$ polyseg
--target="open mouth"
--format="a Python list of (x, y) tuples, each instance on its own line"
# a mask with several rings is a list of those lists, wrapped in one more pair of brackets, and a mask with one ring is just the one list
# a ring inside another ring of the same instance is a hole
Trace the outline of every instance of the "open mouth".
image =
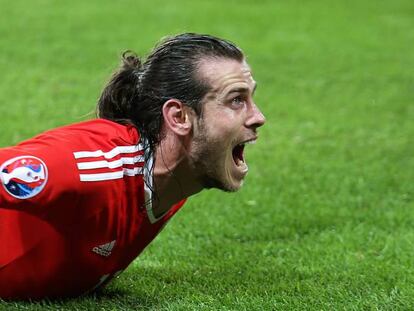
[(248, 144), (254, 144), (256, 141), (257, 137), (253, 137), (253, 138), (242, 142), (238, 144), (233, 148), (232, 153), (233, 159), (236, 166), (240, 168), (241, 166), (243, 170), (247, 169), (247, 165), (245, 160), (244, 153), (245, 145)]
[(235, 162), (236, 166), (240, 166), (245, 163), (244, 156), (244, 152), (245, 144), (243, 143), (236, 145), (233, 149), (232, 153), (234, 162)]

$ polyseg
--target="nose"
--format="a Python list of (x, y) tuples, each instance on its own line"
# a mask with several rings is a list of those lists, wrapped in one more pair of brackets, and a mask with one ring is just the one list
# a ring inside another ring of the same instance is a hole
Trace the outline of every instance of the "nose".
[(246, 121), (246, 126), (250, 128), (257, 128), (263, 126), (266, 120), (263, 114), (260, 110), (255, 103), (252, 103), (250, 111), (249, 110), (249, 115)]

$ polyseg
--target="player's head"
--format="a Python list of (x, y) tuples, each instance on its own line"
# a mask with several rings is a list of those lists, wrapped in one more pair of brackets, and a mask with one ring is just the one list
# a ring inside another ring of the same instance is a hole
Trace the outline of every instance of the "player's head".
[(164, 39), (157, 45), (143, 63), (135, 54), (127, 52), (123, 54), (121, 67), (113, 76), (103, 91), (98, 102), (97, 111), (99, 117), (119, 122), (133, 123), (139, 130), (142, 136), (146, 138), (152, 148), (162, 139), (161, 131), (163, 123), (162, 106), (168, 99), (176, 99), (193, 109), (198, 116), (202, 113), (201, 101), (210, 89), (210, 85), (198, 73), (198, 66), (205, 58), (221, 58), (232, 59), (242, 63), (244, 57), (242, 51), (236, 46), (228, 41), (208, 35), (203, 35), (191, 33), (185, 33)]
[(105, 88), (98, 103), (98, 113), (100, 117), (120, 122), (128, 122), (134, 124), (139, 130), (141, 135), (146, 138), (152, 152), (167, 132), (177, 135), (187, 142), (186, 151), (191, 170), (202, 188), (218, 188), (228, 191), (235, 191), (239, 189), (247, 172), (247, 166), (243, 152), (245, 143), (254, 141), (257, 136), (256, 129), (265, 123), (264, 117), (253, 101), (253, 96), (256, 86), (249, 67), (241, 50), (228, 41), (211, 36), (187, 33), (163, 40), (152, 52), (143, 63), (134, 54), (123, 54), (123, 64)]

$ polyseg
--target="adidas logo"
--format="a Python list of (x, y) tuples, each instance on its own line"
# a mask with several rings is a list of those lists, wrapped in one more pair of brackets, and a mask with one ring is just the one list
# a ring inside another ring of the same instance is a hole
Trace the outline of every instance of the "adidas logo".
[(102, 256), (106, 257), (110, 256), (115, 245), (116, 241), (117, 240), (114, 240), (108, 243), (97, 246), (92, 249), (93, 252)]

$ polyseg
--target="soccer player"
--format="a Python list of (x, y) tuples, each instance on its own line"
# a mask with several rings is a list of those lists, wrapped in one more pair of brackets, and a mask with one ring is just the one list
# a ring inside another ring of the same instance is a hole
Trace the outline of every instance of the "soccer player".
[(100, 288), (126, 268), (155, 237), (172, 216), (179, 210), (188, 197), (206, 188), (217, 188), (227, 191), (236, 191), (241, 187), (248, 168), (244, 154), (245, 145), (257, 140), (257, 128), (264, 124), (265, 119), (253, 100), (256, 84), (242, 51), (232, 43), (212, 36), (187, 33), (164, 39), (143, 62), (131, 53), (124, 53), (122, 66), (113, 76), (101, 94), (97, 107), (98, 118), (48, 131), (15, 146), (0, 149), (0, 299), (34, 299), (78, 296)]

